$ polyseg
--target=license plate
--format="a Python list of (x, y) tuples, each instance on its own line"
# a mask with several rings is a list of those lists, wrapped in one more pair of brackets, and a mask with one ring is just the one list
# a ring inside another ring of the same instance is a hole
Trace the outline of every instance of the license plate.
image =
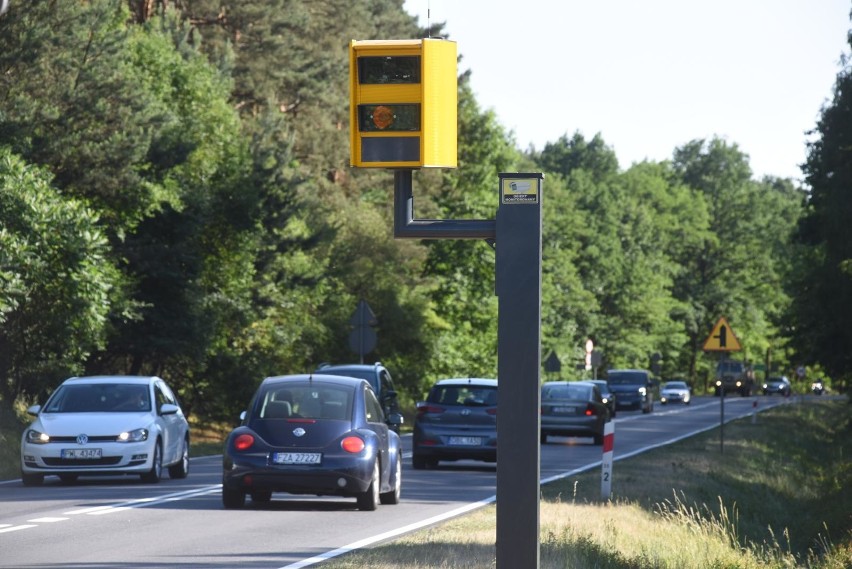
[(320, 464), (321, 460), (321, 453), (308, 453), (287, 452), (283, 453), (273, 453), (273, 463), (278, 464)]
[(464, 446), (477, 446), (481, 444), (481, 437), (461, 436), (450, 436), (449, 439), (449, 445)]
[(62, 449), (61, 454), (61, 458), (66, 459), (98, 459), (102, 458), (102, 449), (96, 448), (91, 449)]
[(576, 407), (572, 407), (568, 406), (570, 407), (554, 407), (553, 409), (553, 413), (556, 414), (572, 414), (572, 415), (576, 413)]

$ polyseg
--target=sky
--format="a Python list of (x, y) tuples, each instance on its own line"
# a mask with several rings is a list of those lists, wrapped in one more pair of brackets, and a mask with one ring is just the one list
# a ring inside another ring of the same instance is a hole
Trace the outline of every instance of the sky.
[(816, 127), (822, 106), (831, 101), (842, 54), (849, 54), (851, 0), (404, 0), (405, 11), (418, 18), (420, 27), (445, 21), (444, 34), (456, 43), (461, 59), (458, 72), (471, 70), (471, 86), (482, 109), (492, 109), (521, 150), (544, 148), (545, 144), (579, 131), (588, 141), (598, 133), (615, 153), (623, 170), (642, 160), (659, 161), (670, 159), (675, 149), (693, 140), (719, 137), (747, 154), (755, 179), (768, 175), (801, 180), (811, 130)]

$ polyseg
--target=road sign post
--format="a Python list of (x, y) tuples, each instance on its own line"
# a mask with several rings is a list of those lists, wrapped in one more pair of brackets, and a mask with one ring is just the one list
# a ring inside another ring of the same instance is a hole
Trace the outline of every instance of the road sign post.
[[(720, 317), (717, 321), (704, 343), (703, 348), (704, 352), (715, 352), (720, 354), (719, 361), (723, 360), (725, 356), (728, 352), (741, 350), (741, 346), (737, 337), (724, 317)], [(724, 453), (725, 398), (726, 396), (726, 391), (724, 383), (719, 386), (720, 394), (720, 453)]]
[(444, 40), (423, 40), (353, 41), (350, 45), (350, 162), (353, 167), (386, 167), (394, 170), (394, 237), (414, 239), (483, 239), (496, 249), (496, 290), (498, 297), (498, 326), (497, 351), (499, 387), (497, 493), (497, 565), (504, 568), (539, 568), (540, 429), (542, 230), (542, 173), (508, 173), (499, 175), (499, 203), (496, 220), (443, 220), (415, 219), (411, 170), (421, 167), (456, 167), (457, 94), (455, 44)]
[(604, 438), (602, 462), (601, 483), (601, 496), (603, 500), (609, 500), (611, 497), (611, 491), (613, 460), (614, 434), (614, 422), (611, 420), (604, 425)]

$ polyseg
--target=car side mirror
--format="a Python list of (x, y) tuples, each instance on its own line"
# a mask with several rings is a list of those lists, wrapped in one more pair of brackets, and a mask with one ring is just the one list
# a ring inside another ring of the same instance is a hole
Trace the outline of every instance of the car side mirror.
[(37, 416), (41, 409), (41, 405), (33, 405), (27, 409), (27, 413), (33, 416)]
[(161, 406), (159, 411), (161, 415), (166, 415), (175, 414), (178, 412), (179, 408), (176, 404), (165, 403)]
[(385, 392), (383, 396), (383, 400), (388, 400), (393, 399), (397, 397), (397, 392), (393, 390), (389, 390)]
[(393, 425), (402, 425), (404, 422), (404, 418), (402, 414), (398, 412), (390, 412), (387, 417), (387, 423)]

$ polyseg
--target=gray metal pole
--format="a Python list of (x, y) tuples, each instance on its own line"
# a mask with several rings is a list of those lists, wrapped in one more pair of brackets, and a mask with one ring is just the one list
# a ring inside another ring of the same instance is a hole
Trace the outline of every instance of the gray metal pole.
[(541, 192), (542, 173), (529, 174), (500, 174), (500, 202), (496, 222), (496, 285), (498, 297), (498, 359), (499, 405), (497, 419), (498, 434), (496, 566), (506, 569), (532, 569), (540, 567), (540, 449), (541, 289), (542, 225)]

